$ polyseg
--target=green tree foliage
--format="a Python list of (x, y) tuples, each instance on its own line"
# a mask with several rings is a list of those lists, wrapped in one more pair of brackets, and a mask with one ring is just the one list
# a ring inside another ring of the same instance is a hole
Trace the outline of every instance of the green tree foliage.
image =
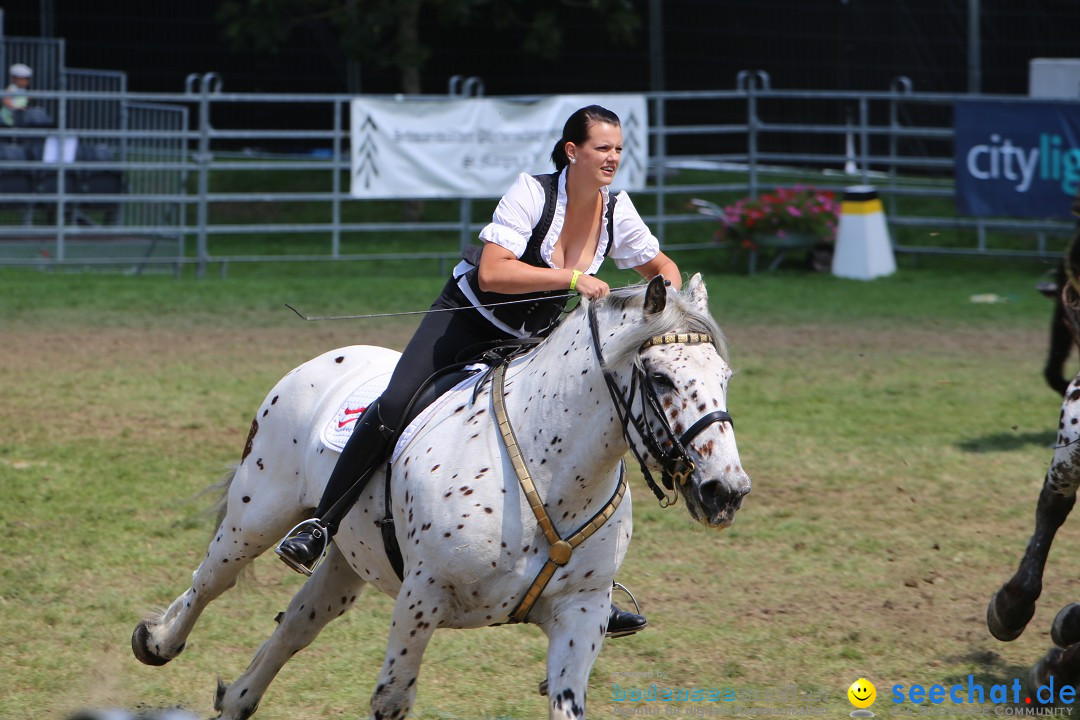
[(316, 23), (333, 27), (338, 35), (341, 48), (347, 58), (366, 64), (397, 68), (401, 72), (402, 91), (409, 93), (421, 93), (420, 73), (430, 55), (430, 50), (421, 37), (419, 19), (433, 13), (451, 38), (454, 28), (488, 26), (497, 31), (522, 33), (522, 50), (543, 58), (557, 57), (565, 50), (565, 24), (592, 23), (607, 41), (621, 43), (633, 41), (641, 25), (640, 0), (419, 0), (224, 0), (218, 14), (226, 37), (237, 50), (275, 52), (290, 40), (294, 31), (305, 24)]

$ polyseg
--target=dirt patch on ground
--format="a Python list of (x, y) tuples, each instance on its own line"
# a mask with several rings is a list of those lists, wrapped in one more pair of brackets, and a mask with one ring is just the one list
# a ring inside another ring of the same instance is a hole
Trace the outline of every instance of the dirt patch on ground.
[[(247, 330), (193, 329), (174, 330), (111, 328), (77, 329), (58, 331), (17, 330), (5, 333), (6, 341), (0, 348), (0, 370), (17, 374), (25, 370), (46, 367), (90, 367), (101, 364), (134, 363), (142, 365), (181, 358), (200, 359), (209, 355), (242, 359), (246, 357), (262, 365), (281, 360), (283, 371), (330, 349), (355, 344), (379, 345), (400, 350), (410, 340), (415, 324), (386, 325), (361, 332), (343, 325), (323, 325), (313, 329), (264, 328)], [(845, 351), (864, 349), (879, 352), (903, 352), (911, 350), (964, 354), (999, 353), (1019, 349), (1029, 353), (1031, 348), (1044, 346), (1047, 334), (1041, 329), (1024, 330), (904, 328), (874, 329), (828, 325), (804, 325), (800, 326), (730, 326), (724, 329), (733, 355), (773, 355), (778, 352), (795, 353), (806, 348)]]

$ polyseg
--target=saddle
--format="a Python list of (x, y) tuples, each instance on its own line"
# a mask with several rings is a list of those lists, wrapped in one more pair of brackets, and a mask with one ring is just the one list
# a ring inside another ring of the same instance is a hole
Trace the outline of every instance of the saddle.
[[(478, 359), (464, 363), (460, 363), (434, 373), (416, 393), (407, 408), (401, 427), (390, 439), (390, 447), (395, 447), (405, 429), (409, 427), (417, 417), (443, 395), (466, 380), (480, 372), (485, 373), (476, 383), (473, 390), (474, 401), (481, 388), (490, 377), (494, 368), (505, 363), (528, 348), (538, 343), (540, 339), (525, 339), (494, 342), (485, 349), (471, 348), (464, 354)], [(386, 466), (384, 494), (384, 516), (378, 520), (387, 557), (399, 580), (403, 580), (403, 560), (397, 539), (393, 520), (391, 487), (392, 479), (392, 463), (387, 462)]]

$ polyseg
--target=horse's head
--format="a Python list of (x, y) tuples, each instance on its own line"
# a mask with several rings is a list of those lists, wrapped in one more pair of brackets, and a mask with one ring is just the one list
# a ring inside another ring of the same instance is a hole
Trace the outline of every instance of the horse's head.
[[(602, 304), (623, 314), (623, 329), (610, 334), (607, 342), (601, 341), (613, 382), (608, 383), (625, 427), (628, 442), (650, 470), (660, 472), (669, 493), (684, 495), (690, 515), (700, 523), (720, 530), (730, 525), (752, 483), (743, 470), (736, 445), (731, 417), (727, 412), (726, 397), (731, 371), (726, 358), (726, 347), (720, 330), (709, 313), (706, 290), (699, 274), (694, 276), (680, 293), (667, 287), (659, 277), (649, 283), (642, 302), (640, 293), (615, 292)], [(663, 494), (645, 474), (658, 497)], [(661, 504), (675, 502), (670, 495)]]

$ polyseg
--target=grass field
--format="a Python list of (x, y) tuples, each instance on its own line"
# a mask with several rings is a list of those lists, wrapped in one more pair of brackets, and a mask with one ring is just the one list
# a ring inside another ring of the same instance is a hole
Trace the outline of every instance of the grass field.
[[(897, 275), (865, 284), (787, 270), (750, 277), (729, 272), (725, 263), (695, 253), (676, 257), (684, 269), (704, 269), (715, 315), (727, 332), (736, 371), (729, 398), (742, 457), (755, 485), (731, 530), (717, 535), (694, 525), (681, 505), (662, 511), (635, 474), (635, 537), (619, 579), (635, 591), (652, 626), (643, 634), (606, 643), (589, 682), (589, 717), (612, 717), (627, 704), (613, 702), (614, 687), (733, 688), (745, 699), (737, 707), (805, 706), (832, 718), (852, 711), (845, 690), (862, 675), (878, 686), (877, 717), (896, 715), (888, 689), (896, 684), (1010, 683), (1049, 646), (1049, 623), (1058, 608), (1080, 595), (1069, 552), (1052, 552), (1043, 599), (1028, 632), (1009, 645), (991, 639), (982, 621), (987, 599), (1013, 571), (1031, 529), (1035, 501), (1051, 452), (1061, 402), (1040, 379), (1051, 304), (1032, 289), (1045, 268), (1039, 265), (904, 259)], [(166, 604), (185, 588), (213, 530), (201, 491), (238, 459), (252, 414), (267, 390), (290, 368), (330, 348), (360, 342), (403, 347), (416, 318), (305, 323), (283, 308), (286, 301), (318, 316), (425, 308), (444, 280), (430, 266), (381, 264), (236, 268), (226, 280), (0, 270), (0, 510), (5, 538), (0, 566), (1, 717), (63, 717), (79, 707), (184, 707), (210, 717), (215, 677), (238, 677), (302, 579), (270, 556), (257, 560), (255, 582), (233, 589), (208, 609), (179, 659), (161, 669), (142, 666), (130, 655), (129, 634), (144, 611)], [(426, 654), (415, 718), (538, 718), (546, 715), (535, 685), (542, 679), (545, 642), (534, 627), (438, 633)], [(363, 717), (381, 661), (391, 601), (372, 592), (286, 667), (264, 699), (258, 718)], [(792, 685), (811, 693), (789, 703), (768, 699)], [(724, 703), (674, 703), (684, 717)], [(1063, 550), (1076, 542), (1079, 530), (1066, 524), (1057, 542)], [(989, 292), (1006, 302), (973, 304), (970, 296)]]

